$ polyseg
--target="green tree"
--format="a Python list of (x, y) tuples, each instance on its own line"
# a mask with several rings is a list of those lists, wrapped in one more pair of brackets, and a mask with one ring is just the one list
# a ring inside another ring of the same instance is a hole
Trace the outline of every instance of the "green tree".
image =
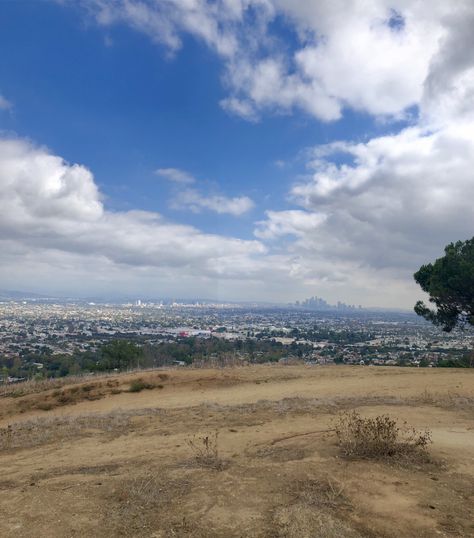
[(414, 279), (429, 296), (429, 302), (435, 305), (436, 309), (430, 309), (422, 301), (418, 301), (414, 308), (416, 313), (435, 324), (442, 327), (444, 331), (449, 332), (458, 325), (463, 326), (467, 324), (474, 325), (474, 237), (469, 240), (452, 243), (445, 247), (445, 255), (434, 262), (422, 266), (414, 275)]
[(123, 370), (130, 368), (138, 368), (143, 355), (142, 349), (133, 342), (122, 340), (115, 340), (103, 346), (101, 350), (102, 359), (102, 363), (106, 370), (116, 369)]

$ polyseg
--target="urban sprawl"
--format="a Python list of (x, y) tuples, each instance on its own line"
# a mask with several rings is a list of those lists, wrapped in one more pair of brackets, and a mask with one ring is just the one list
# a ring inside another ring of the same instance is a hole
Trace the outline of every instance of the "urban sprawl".
[(299, 362), (311, 365), (338, 363), (361, 365), (430, 367), (471, 365), (474, 336), (473, 330), (445, 332), (410, 313), (373, 311), (342, 304), (332, 307), (318, 298), (308, 300), (283, 307), (226, 304), (174, 303), (150, 303), (138, 300), (128, 304), (63, 303), (50, 301), (5, 301), (0, 303), (0, 377), (3, 382), (14, 382), (28, 378), (56, 377), (98, 371), (167, 366), (197, 366), (277, 362), (285, 365)]

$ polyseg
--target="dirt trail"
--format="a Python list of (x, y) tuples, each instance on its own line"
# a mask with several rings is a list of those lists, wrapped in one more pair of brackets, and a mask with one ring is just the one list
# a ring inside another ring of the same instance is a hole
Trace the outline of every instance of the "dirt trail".
[[(257, 366), (246, 368), (211, 370), (180, 370), (162, 371), (170, 378), (162, 383), (162, 390), (133, 393), (107, 394), (107, 398), (90, 401), (86, 400), (73, 405), (61, 406), (51, 411), (55, 414), (68, 416), (86, 413), (103, 413), (118, 409), (136, 409), (152, 407), (169, 408), (181, 408), (199, 405), (203, 403), (214, 403), (222, 405), (235, 405), (255, 402), (259, 400), (280, 400), (284, 398), (346, 398), (421, 397), (425, 394), (458, 394), (474, 396), (474, 370), (349, 367), (305, 367)], [(12, 418), (0, 419), (0, 426), (4, 426), (10, 422), (45, 416), (44, 411), (34, 410), (19, 414), (16, 408), (22, 399), (6, 398), (3, 407), (12, 406)], [(125, 376), (119, 381), (127, 387), (132, 379), (147, 377), (147, 373)], [(33, 401), (39, 395), (32, 395)]]
[[(136, 393), (125, 392), (133, 379), (155, 380), (156, 372), (117, 377), (117, 383), (95, 388), (100, 399), (85, 400), (42, 411), (31, 407), (20, 413), (21, 399), (44, 401), (44, 393), (3, 400), (3, 425), (13, 425), (2, 438), (0, 457), (3, 471), (0, 481), (0, 537), (132, 537), (289, 538), (434, 537), (474, 537), (474, 371), (352, 367), (253, 367), (225, 370), (171, 370), (160, 380), (162, 386)], [(342, 459), (332, 431), (336, 413), (354, 407), (367, 417), (386, 413), (419, 428), (432, 430), (431, 464), (390, 464), (380, 461)], [(211, 444), (217, 431), (218, 466), (197, 460), (190, 441), (198, 445), (207, 436)]]

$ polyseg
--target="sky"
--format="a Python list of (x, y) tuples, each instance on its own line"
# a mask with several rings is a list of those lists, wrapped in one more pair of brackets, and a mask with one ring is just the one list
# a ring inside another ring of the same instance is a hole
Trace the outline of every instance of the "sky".
[(429, 8), (420, 0), (24, 0), (0, 3), (0, 287), (54, 295), (196, 298), (230, 301), (292, 302), (312, 295), (367, 306), (410, 308), (421, 296), (412, 275), (423, 264), (442, 256), (445, 244), (474, 236), (474, 3), (470, 0), (431, 0)]

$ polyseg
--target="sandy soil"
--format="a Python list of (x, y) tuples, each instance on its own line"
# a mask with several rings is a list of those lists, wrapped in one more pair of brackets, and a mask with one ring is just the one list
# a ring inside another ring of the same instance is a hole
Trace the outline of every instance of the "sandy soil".
[[(327, 538), (350, 537), (474, 537), (474, 370), (349, 367), (265, 366), (220, 370), (171, 370), (119, 376), (0, 400), (0, 459), (3, 471), (0, 480), (0, 536), (11, 537), (185, 537)], [(414, 461), (397, 462), (347, 459), (342, 456), (333, 431), (335, 416), (353, 408), (365, 416), (388, 414), (419, 429), (430, 429), (433, 437), (429, 463)], [(134, 393), (127, 390), (138, 377), (151, 387)], [(202, 450), (206, 459), (197, 458)]]

